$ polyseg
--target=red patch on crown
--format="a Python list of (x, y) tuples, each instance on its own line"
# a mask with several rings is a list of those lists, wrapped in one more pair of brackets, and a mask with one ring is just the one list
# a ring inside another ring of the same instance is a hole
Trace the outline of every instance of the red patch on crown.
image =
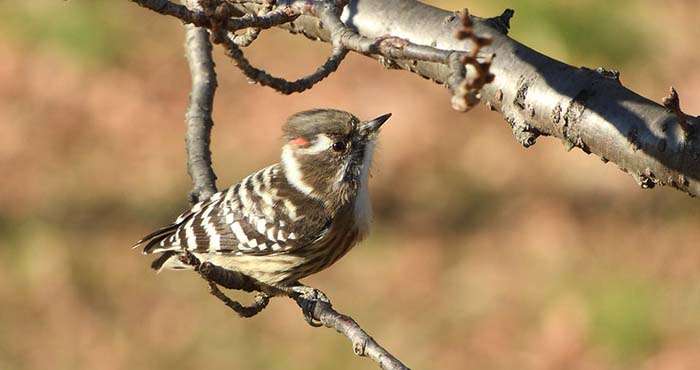
[(300, 137), (290, 140), (290, 144), (291, 143), (298, 146), (305, 146), (309, 145), (309, 141), (306, 139), (302, 137)]

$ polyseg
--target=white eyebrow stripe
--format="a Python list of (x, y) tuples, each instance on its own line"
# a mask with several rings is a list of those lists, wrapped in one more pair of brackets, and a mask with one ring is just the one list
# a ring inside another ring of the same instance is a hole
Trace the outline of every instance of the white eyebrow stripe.
[(317, 154), (329, 149), (334, 143), (332, 139), (325, 134), (317, 134), (314, 144), (308, 147), (299, 149), (298, 152), (305, 154)]

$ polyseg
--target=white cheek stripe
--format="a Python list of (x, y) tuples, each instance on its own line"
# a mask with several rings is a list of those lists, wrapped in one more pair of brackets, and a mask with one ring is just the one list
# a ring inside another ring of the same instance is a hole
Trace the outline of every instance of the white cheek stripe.
[(309, 196), (314, 192), (314, 189), (303, 180), (303, 175), (299, 163), (295, 157), (292, 148), (288, 144), (283, 147), (281, 160), (285, 170), (285, 174), (287, 179), (291, 185), (301, 192)]

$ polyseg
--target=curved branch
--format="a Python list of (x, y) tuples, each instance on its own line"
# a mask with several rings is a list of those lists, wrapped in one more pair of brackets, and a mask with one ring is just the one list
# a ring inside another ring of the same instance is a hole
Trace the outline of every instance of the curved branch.
[[(190, 24), (186, 25), (185, 48), (192, 81), (192, 85), (186, 117), (186, 134), (187, 168), (193, 182), (193, 189), (190, 195), (192, 204), (207, 199), (216, 192), (216, 176), (213, 170), (210, 147), (211, 130), (213, 126), (212, 114), (214, 97), (217, 86), (216, 74), (214, 69), (215, 65), (212, 56), (212, 47), (207, 29), (197, 27)], [(186, 0), (186, 5), (193, 9), (197, 6), (196, 1)]]
[(317, 83), (321, 81), (337, 70), (340, 64), (347, 54), (349, 50), (342, 48), (334, 48), (331, 54), (323, 64), (317, 68), (317, 70), (310, 74), (293, 81), (289, 81), (279, 77), (273, 76), (261, 69), (254, 67), (250, 63), (236, 43), (231, 38), (227, 38), (222, 42), (226, 50), (226, 54), (233, 59), (236, 65), (243, 73), (247, 78), (263, 86), (269, 86), (283, 94), (287, 95), (302, 92), (313, 87)]

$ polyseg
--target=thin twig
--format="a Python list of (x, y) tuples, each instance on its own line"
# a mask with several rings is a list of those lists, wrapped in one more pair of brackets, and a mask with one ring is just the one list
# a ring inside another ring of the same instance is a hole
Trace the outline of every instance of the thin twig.
[[(135, 3), (163, 15), (171, 16), (180, 19), (183, 23), (190, 24), (200, 27), (211, 28), (210, 17), (202, 11), (198, 10), (191, 10), (187, 7), (168, 0), (129, 0)], [(267, 13), (264, 17), (260, 17), (248, 14), (238, 18), (231, 18), (224, 24), (224, 28), (229, 31), (235, 31), (252, 27), (266, 29), (286, 23), (294, 20), (299, 14), (286, 7), (282, 7)]]
[[(234, 61), (236, 66), (252, 81), (261, 85), (270, 87), (284, 94), (298, 93), (309, 89), (335, 71), (347, 54), (347, 50), (342, 47), (334, 47), (330, 57), (315, 71), (311, 74), (298, 79), (293, 82), (280, 77), (276, 77), (261, 69), (254, 67), (248, 60), (239, 46), (253, 40), (257, 35), (254, 31), (261, 28), (252, 28), (252, 39), (232, 37), (232, 32), (226, 31), (226, 25), (230, 20), (230, 15), (233, 11), (229, 3), (220, 3), (214, 0), (199, 0), (205, 13), (211, 17), (212, 31), (212, 42), (223, 45), (228, 56)], [(283, 8), (260, 15), (261, 18), (275, 19), (273, 15), (282, 11), (286, 14), (295, 14), (299, 15), (302, 13), (293, 13), (292, 8)], [(284, 22), (283, 18), (278, 22)]]
[[(248, 29), (242, 34), (237, 34), (233, 32), (229, 32), (228, 35), (237, 46), (241, 47), (247, 47), (251, 45), (257, 39), (263, 29), (253, 27)], [(257, 15), (264, 15), (272, 10), (272, 3), (262, 3), (262, 6)]]
[[(168, 0), (130, 0), (144, 7), (163, 15), (172, 16), (181, 20), (183, 23), (190, 24), (200, 27), (206, 27), (210, 26), (208, 17), (203, 12), (190, 10), (187, 6), (174, 3)], [(185, 0), (189, 2), (193, 0)]]
[(316, 71), (311, 74), (298, 79), (294, 81), (289, 81), (283, 78), (273, 76), (263, 70), (252, 66), (245, 56), (240, 48), (229, 37), (222, 42), (225, 46), (226, 54), (234, 60), (236, 65), (250, 80), (260, 84), (260, 85), (272, 87), (279, 92), (283, 94), (289, 94), (302, 92), (312, 87), (335, 71), (347, 54), (348, 50), (341, 48), (334, 48), (331, 55), (324, 64), (318, 67)]
[[(341, 21), (340, 16), (348, 0), (291, 0), (262, 15), (246, 14), (240, 17), (233, 17), (237, 12), (236, 4), (248, 3), (228, 0), (198, 0), (204, 11), (192, 11), (181, 9), (165, 0), (131, 0), (143, 6), (165, 15), (173, 16), (186, 23), (194, 23), (210, 29), (215, 43), (223, 44), (228, 54), (249, 79), (264, 86), (268, 86), (282, 93), (287, 94), (304, 91), (325, 78), (336, 70), (349, 50), (368, 56), (379, 56), (382, 63), (390, 68), (398, 60), (406, 61), (440, 63), (446, 66), (452, 71), (448, 84), (453, 94), (452, 105), (456, 110), (467, 111), (478, 103), (479, 99), (478, 93), (484, 85), (493, 81), (493, 75), (489, 73), (492, 56), (488, 56), (482, 63), (476, 58), (482, 47), (488, 45), (489, 39), (475, 35), (471, 27), (471, 21), (466, 11), (459, 16), (463, 26), (456, 37), (472, 41), (473, 47), (469, 52), (450, 50), (444, 50), (429, 46), (416, 44), (402, 38), (391, 36), (369, 38), (361, 35), (352, 28), (347, 26)], [(255, 39), (260, 31), (255, 29), (265, 29), (290, 22), (302, 15), (316, 17), (324, 27), (330, 31), (333, 47), (333, 52), (326, 62), (313, 73), (294, 81), (272, 76), (264, 70), (253, 67), (244, 56), (238, 45), (245, 46)], [(230, 36), (234, 31), (250, 27), (254, 30), (242, 35)], [(469, 65), (475, 70), (468, 79), (465, 64)], [(263, 2), (265, 8), (269, 7), (269, 3)]]
[(349, 316), (340, 313), (333, 309), (331, 304), (320, 300), (309, 302), (300, 297), (291, 296), (303, 310), (308, 309), (313, 318), (329, 328), (333, 328), (340, 333), (347, 337), (351, 342), (353, 347), (353, 351), (356, 355), (370, 358), (378, 364), (381, 369), (394, 370), (408, 370), (409, 368), (374, 340), (368, 333), (364, 331), (356, 321)]

